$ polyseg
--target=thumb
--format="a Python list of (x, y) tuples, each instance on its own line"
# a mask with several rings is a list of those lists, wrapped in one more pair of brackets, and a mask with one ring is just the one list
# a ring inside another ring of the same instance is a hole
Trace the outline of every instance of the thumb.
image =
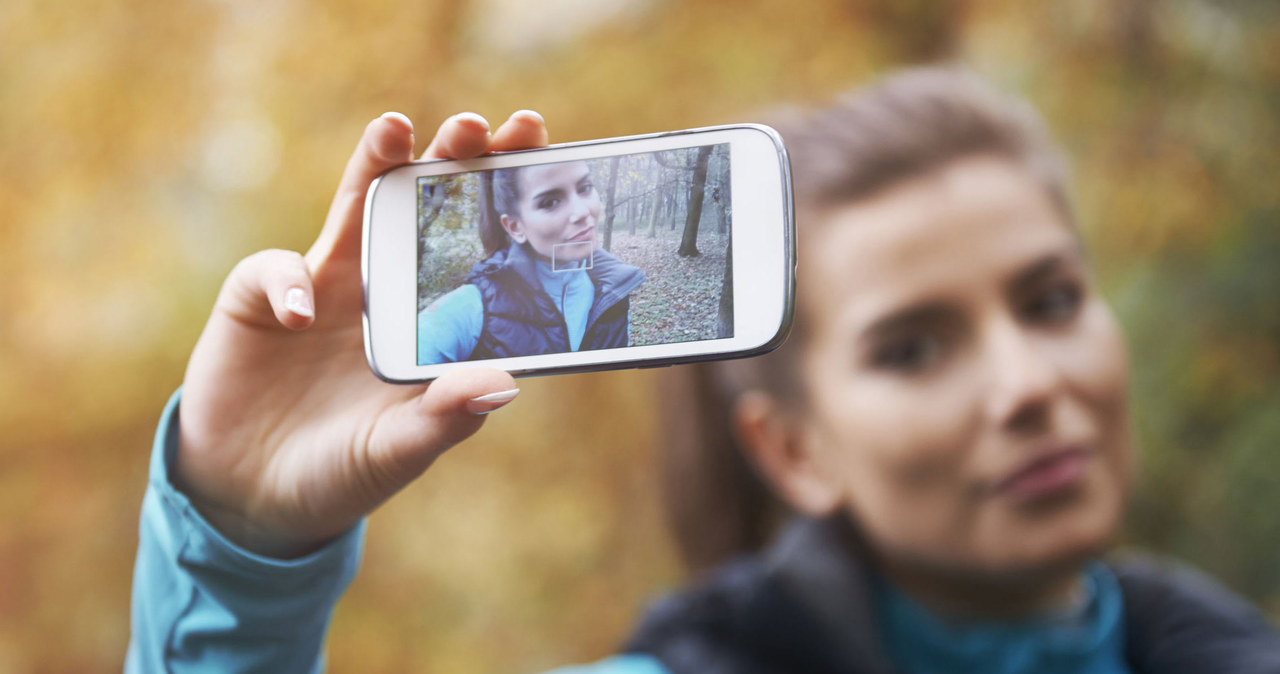
[(391, 491), (398, 490), (420, 475), (444, 452), (472, 435), (482, 426), (487, 414), (504, 406), (516, 397), (519, 391), (512, 376), (506, 372), (494, 369), (468, 369), (450, 372), (432, 382), (422, 394), (397, 404), (382, 415), (370, 436), (369, 457), (376, 474), (391, 483), (386, 485)]

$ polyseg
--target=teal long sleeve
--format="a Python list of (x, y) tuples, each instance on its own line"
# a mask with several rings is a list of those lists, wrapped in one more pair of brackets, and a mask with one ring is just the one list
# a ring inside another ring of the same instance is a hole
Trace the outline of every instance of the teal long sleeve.
[(357, 571), (362, 553), (364, 521), (319, 551), (299, 559), (281, 560), (259, 556), (238, 546), (217, 532), (170, 483), (169, 474), (178, 446), (179, 391), (171, 398), (162, 416), (152, 453), (149, 480), (143, 502), (132, 595), (131, 638), (124, 671), (133, 674), (148, 672), (314, 672), (323, 670), (323, 643), (333, 607)]
[[(127, 674), (214, 672), (319, 672), (324, 670), (324, 641), (335, 604), (355, 576), (361, 560), (365, 527), (364, 521), (313, 554), (294, 560), (273, 559), (249, 552), (224, 537), (195, 510), (187, 497), (173, 486), (168, 476), (178, 449), (180, 391), (172, 396), (161, 418), (151, 456), (149, 480), (143, 502), (133, 582), (131, 636), (125, 666)], [(621, 655), (594, 664), (557, 670), (554, 674), (669, 674), (658, 661), (647, 656)]]

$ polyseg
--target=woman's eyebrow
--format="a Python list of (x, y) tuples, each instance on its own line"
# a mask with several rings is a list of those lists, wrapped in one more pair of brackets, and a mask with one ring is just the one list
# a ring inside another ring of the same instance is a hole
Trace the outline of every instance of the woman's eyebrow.
[(955, 317), (958, 312), (956, 308), (945, 301), (936, 300), (910, 306), (897, 310), (870, 323), (861, 333), (861, 339), (868, 340), (873, 340), (883, 335), (891, 333), (913, 326), (932, 324), (949, 320)]
[(539, 201), (545, 198), (554, 197), (558, 197), (563, 195), (563, 189), (556, 187), (558, 188), (551, 188), (538, 193), (533, 196), (533, 201)]
[(1064, 267), (1073, 267), (1082, 262), (1082, 252), (1078, 246), (1073, 246), (1065, 251), (1052, 253), (1044, 256), (1014, 274), (1006, 284), (1010, 290), (1031, 285), (1050, 276)]
[[(901, 308), (875, 320), (859, 332), (861, 339), (874, 340), (884, 335), (912, 327), (939, 323), (954, 319), (960, 311), (953, 305), (943, 300), (931, 300)], [(1012, 290), (1036, 283), (1066, 267), (1073, 267), (1083, 261), (1083, 250), (1077, 245), (1063, 251), (1059, 251), (1043, 256), (1015, 273), (1006, 285)]]

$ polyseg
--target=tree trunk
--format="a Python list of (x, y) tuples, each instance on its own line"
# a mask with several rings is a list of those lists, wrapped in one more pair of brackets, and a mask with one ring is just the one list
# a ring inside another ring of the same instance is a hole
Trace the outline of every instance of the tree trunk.
[(445, 185), (437, 183), (424, 185), (420, 188), (418, 219), (419, 229), (419, 237), (424, 238), (430, 226), (439, 215), (443, 208), (446, 190)]
[(699, 149), (689, 193), (686, 220), (681, 243), (677, 254), (682, 257), (695, 257), (700, 255), (697, 246), (697, 237), (701, 216), (708, 163), (711, 150), (711, 146), (704, 146)]
[(678, 176), (673, 182), (668, 191), (664, 192), (663, 203), (663, 212), (661, 218), (661, 223), (669, 229), (671, 223), (674, 219), (676, 195), (680, 192), (680, 182)]
[(676, 188), (672, 196), (670, 212), (667, 219), (670, 231), (675, 231), (679, 217), (682, 212), (687, 212), (687, 209), (681, 209), (682, 197), (688, 197), (681, 182), (677, 182)]
[(604, 225), (603, 242), (603, 248), (607, 251), (611, 249), (612, 245), (612, 236), (613, 224), (616, 214), (615, 198), (617, 181), (618, 167), (620, 157), (615, 155), (611, 160), (610, 167), (611, 165), (610, 175), (607, 193), (607, 213)]
[(717, 215), (718, 233), (725, 235), (729, 224), (729, 206), (731, 202), (731, 186), (729, 178), (728, 156), (720, 153), (720, 169), (718, 176), (717, 185), (714, 192)]
[(719, 304), (717, 338), (732, 338), (734, 333), (733, 262), (732, 238), (730, 234), (730, 240), (726, 250), (726, 262)]
[(661, 205), (662, 187), (660, 180), (655, 183), (653, 197), (649, 214), (648, 233), (648, 238), (654, 238), (656, 234), (656, 225)]

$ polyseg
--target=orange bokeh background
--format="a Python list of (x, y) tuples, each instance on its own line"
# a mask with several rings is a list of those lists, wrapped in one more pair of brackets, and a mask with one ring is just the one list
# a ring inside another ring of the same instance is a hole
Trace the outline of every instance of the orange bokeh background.
[[(953, 57), (1038, 106), (1074, 161), (1080, 218), (1105, 285), (1133, 340), (1145, 477), (1135, 501), (1128, 540), (1199, 563), (1273, 612), (1280, 607), (1280, 442), (1280, 310), (1276, 312), (1280, 157), (1280, 13), (1272, 3), (955, 0), (935, 3), (604, 0), (432, 2), (252, 0), (74, 0), (62, 3), (10, 0), (0, 7), (0, 308), (0, 671), (102, 671), (119, 669), (127, 642), (130, 578), (151, 435), (224, 276), (238, 259), (265, 246), (304, 249), (319, 228), (342, 166), (366, 122), (387, 110), (403, 111), (418, 123), (420, 145), (447, 114), (472, 109), (497, 122), (521, 107), (542, 111), (557, 142), (743, 121), (779, 104), (815, 103), (899, 65)], [(641, 371), (524, 380), (521, 399), (372, 517), (364, 568), (338, 610), (329, 638), (331, 671), (529, 672), (610, 654), (649, 599), (684, 579), (659, 514), (655, 473), (655, 377)]]

